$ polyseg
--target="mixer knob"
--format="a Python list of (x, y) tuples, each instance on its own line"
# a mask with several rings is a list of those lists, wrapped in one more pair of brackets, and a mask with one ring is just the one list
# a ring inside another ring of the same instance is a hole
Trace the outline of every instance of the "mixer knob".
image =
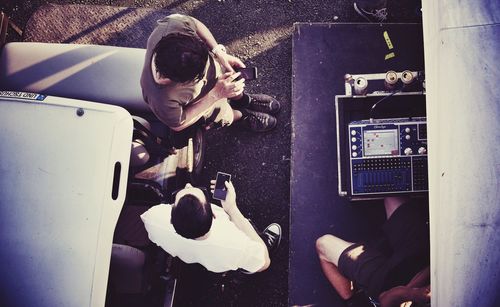
[(425, 147), (421, 147), (418, 149), (418, 153), (421, 154), (425, 154), (427, 151)]
[(411, 155), (412, 153), (412, 149), (411, 148), (407, 148), (404, 150), (404, 154), (407, 155)]
[(411, 138), (411, 136), (410, 135), (406, 135), (405, 138), (406, 140), (410, 140)]
[(351, 140), (353, 143), (356, 142), (356, 138), (354, 136)]
[(355, 152), (353, 152), (352, 155), (352, 157), (357, 157), (357, 153)]
[(355, 136), (356, 134), (356, 130), (351, 130), (351, 135)]
[(405, 130), (406, 133), (410, 133), (411, 129), (408, 127), (406, 127)]
[(357, 148), (357, 146), (356, 145), (352, 145), (352, 150), (356, 150)]

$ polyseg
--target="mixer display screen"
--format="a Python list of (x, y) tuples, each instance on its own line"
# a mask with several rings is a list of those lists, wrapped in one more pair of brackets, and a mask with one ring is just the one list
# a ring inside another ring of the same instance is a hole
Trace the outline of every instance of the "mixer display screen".
[(364, 120), (352, 122), (348, 125), (349, 137), (351, 195), (370, 195), (396, 193), (407, 193), (428, 191), (426, 117), (415, 117), (413, 118), (400, 118), (378, 119), (374, 122), (370, 120)]
[(397, 130), (363, 130), (364, 152), (364, 156), (382, 156), (397, 155), (399, 154), (398, 139), (398, 135)]

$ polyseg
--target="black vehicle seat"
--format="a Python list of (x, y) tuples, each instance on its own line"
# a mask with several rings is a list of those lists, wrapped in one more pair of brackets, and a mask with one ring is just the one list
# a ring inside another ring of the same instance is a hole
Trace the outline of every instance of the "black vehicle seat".
[(146, 254), (137, 248), (126, 245), (113, 243), (110, 269), (110, 276), (112, 285), (117, 293), (135, 294), (144, 292), (145, 288), (145, 281), (146, 279), (144, 269), (145, 269), (144, 265), (146, 260)]
[(119, 217), (114, 233), (109, 275), (107, 306), (144, 306), (142, 300), (146, 296), (150, 296), (152, 291), (158, 284), (165, 273), (167, 265), (165, 252), (149, 240), (148, 234), (142, 221), (140, 215), (153, 206), (161, 203), (164, 197), (159, 185), (155, 181), (134, 179), (128, 183), (126, 200)]
[(106, 301), (106, 306), (127, 306), (131, 307), (154, 306), (161, 306), (166, 293), (172, 293), (175, 284), (168, 274), (170, 259), (168, 255), (157, 246), (150, 246), (145, 249), (141, 249), (131, 246), (113, 243)]

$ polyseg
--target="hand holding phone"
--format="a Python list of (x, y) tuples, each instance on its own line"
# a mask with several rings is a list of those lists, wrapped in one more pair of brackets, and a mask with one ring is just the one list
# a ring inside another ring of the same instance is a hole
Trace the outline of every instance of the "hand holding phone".
[(216, 178), (215, 185), (213, 191), (213, 198), (215, 199), (222, 200), (226, 200), (227, 192), (227, 188), (225, 184), (226, 181), (229, 182), (231, 178), (231, 175), (226, 173), (220, 172), (218, 172)]
[(248, 67), (246, 68), (235, 68), (236, 73), (237, 72), (241, 72), (241, 74), (237, 79), (237, 80), (241, 79), (245, 79), (245, 81), (248, 81), (257, 79), (258, 75), (257, 67)]
[[(239, 210), (236, 203), (236, 194), (235, 189), (231, 181), (227, 181), (223, 180), (224, 186), (226, 189), (226, 195), (225, 200), (220, 200), (221, 205), (224, 210), (229, 216), (233, 216), (233, 215), (238, 213), (240, 211)], [(215, 196), (215, 190), (216, 180), (211, 180), (211, 190), (214, 194)]]
[(211, 89), (210, 94), (212, 96), (217, 100), (224, 98), (231, 98), (236, 97), (242, 94), (245, 86), (244, 79), (242, 79), (239, 81), (235, 81), (240, 75), (240, 73), (226, 72), (218, 77), (215, 86)]

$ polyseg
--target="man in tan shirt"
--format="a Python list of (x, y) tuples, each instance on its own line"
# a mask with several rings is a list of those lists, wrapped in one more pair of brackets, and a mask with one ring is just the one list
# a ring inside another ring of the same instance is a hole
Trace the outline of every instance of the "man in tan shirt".
[(276, 127), (277, 119), (271, 115), (279, 111), (280, 105), (278, 101), (268, 95), (258, 94), (253, 95), (244, 93), (245, 79), (236, 79), (241, 75), (233, 69), (246, 67), (242, 61), (235, 57), (226, 53), (224, 46), (217, 43), (214, 37), (205, 25), (193, 17), (179, 14), (172, 14), (158, 21), (158, 25), (148, 39), (144, 68), (141, 77), (141, 85), (144, 98), (153, 112), (159, 119), (173, 130), (179, 132), (202, 120), (209, 127), (218, 125), (223, 126), (230, 125), (234, 122), (240, 120), (246, 128), (258, 132), (264, 132)]

